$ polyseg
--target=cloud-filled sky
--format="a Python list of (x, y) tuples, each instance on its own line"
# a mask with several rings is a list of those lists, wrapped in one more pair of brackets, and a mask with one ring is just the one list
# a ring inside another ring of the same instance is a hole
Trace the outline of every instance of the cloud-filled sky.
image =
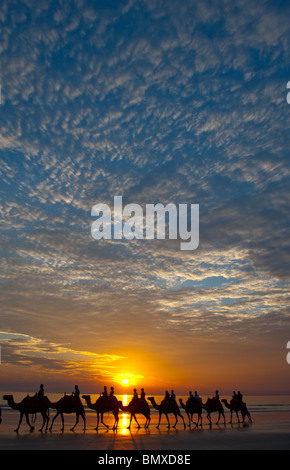
[[(0, 7), (0, 142), (1, 318), (0, 331), (2, 388), (38, 387), (39, 380), (55, 391), (78, 380), (82, 388), (99, 391), (103, 385), (119, 385), (125, 375), (136, 385), (158, 390), (172, 387), (185, 391), (196, 386), (202, 391), (242, 389), (249, 393), (289, 393), (290, 366), (286, 362), (286, 343), (290, 339), (289, 316), (289, 189), (290, 107), (286, 100), (290, 69), (290, 5), (288, 1), (206, 0), (129, 0), (19, 1), (3, 0)], [(200, 241), (197, 251), (180, 251), (179, 240), (94, 240), (91, 235), (91, 208), (98, 203), (112, 204), (116, 195), (122, 195), (125, 203), (200, 204)]]

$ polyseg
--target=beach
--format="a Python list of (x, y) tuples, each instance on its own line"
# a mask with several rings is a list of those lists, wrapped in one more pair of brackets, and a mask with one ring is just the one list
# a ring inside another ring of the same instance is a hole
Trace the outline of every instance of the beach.
[[(290, 399), (286, 397), (257, 397), (247, 400), (248, 408), (251, 413), (252, 419), (252, 424), (246, 418), (245, 423), (238, 423), (235, 414), (230, 425), (230, 411), (225, 408), (226, 424), (223, 424), (223, 418), (217, 426), (217, 413), (212, 414), (212, 427), (208, 423), (205, 410), (203, 414), (203, 425), (198, 427), (193, 425), (189, 429), (187, 415), (181, 409), (186, 425), (185, 430), (182, 422), (179, 418), (176, 428), (172, 428), (175, 420), (173, 415), (169, 415), (171, 426), (168, 430), (166, 419), (163, 416), (159, 429), (155, 429), (158, 422), (158, 412), (151, 408), (151, 422), (148, 430), (144, 428), (145, 418), (141, 415), (136, 416), (141, 427), (139, 429), (133, 419), (130, 431), (128, 427), (130, 414), (119, 412), (119, 423), (116, 431), (112, 429), (114, 422), (113, 415), (107, 412), (104, 416), (104, 421), (109, 427), (108, 431), (102, 424), (96, 432), (96, 413), (86, 407), (86, 431), (83, 430), (83, 423), (81, 418), (74, 431), (70, 430), (75, 422), (75, 415), (65, 415), (65, 429), (61, 432), (61, 420), (59, 416), (55, 422), (52, 431), (39, 432), (42, 422), (41, 416), (37, 416), (34, 431), (30, 432), (24, 418), (18, 433), (14, 432), (19, 420), (19, 413), (4, 404), (1, 393), (2, 422), (0, 426), (0, 450), (88, 450), (109, 451), (111, 456), (116, 451), (140, 451), (153, 450), (169, 452), (173, 450), (187, 451), (200, 450), (290, 450)], [(55, 415), (55, 411), (50, 409), (50, 420)]]

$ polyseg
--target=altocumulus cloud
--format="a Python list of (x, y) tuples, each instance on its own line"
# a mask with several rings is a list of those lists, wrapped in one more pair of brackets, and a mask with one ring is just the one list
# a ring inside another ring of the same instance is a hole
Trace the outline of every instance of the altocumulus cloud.
[[(255, 5), (247, 1), (218, 1), (159, 2), (155, 1), (87, 2), (31, 1), (20, 2), (3, 1), (0, 8), (1, 32), (0, 48), (2, 101), (0, 109), (1, 247), (2, 329), (53, 344), (68, 342), (73, 350), (82, 351), (84, 341), (93, 353), (108, 351), (112, 345), (123, 345), (127, 340), (118, 333), (124, 329), (133, 337), (150, 324), (152, 345), (171, 332), (181, 338), (198, 336), (211, 324), (208, 334), (214, 336), (249, 334), (251, 324), (259, 334), (276, 319), (277, 336), (289, 322), (286, 300), (289, 265), (288, 209), (289, 191), (288, 139), (289, 119), (285, 89), (289, 76), (289, 4), (266, 1)], [(200, 203), (200, 247), (195, 253), (181, 253), (174, 241), (106, 241), (98, 244), (90, 237), (91, 207), (99, 201), (111, 205), (114, 195), (123, 195), (125, 203)], [(20, 354), (12, 340), (6, 343), (11, 355)], [(21, 355), (32, 354), (22, 346)]]

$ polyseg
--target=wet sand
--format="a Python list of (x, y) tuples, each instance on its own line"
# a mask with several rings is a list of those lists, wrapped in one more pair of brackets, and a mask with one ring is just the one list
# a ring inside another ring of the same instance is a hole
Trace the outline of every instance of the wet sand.
[[(156, 427), (158, 420), (157, 414), (152, 414), (149, 430), (144, 429), (145, 417), (136, 416), (142, 428), (138, 429), (136, 423), (132, 422), (131, 430), (127, 430), (129, 415), (121, 414), (117, 431), (112, 431), (113, 421), (112, 415), (106, 414), (104, 420), (110, 427), (109, 431), (101, 425), (98, 431), (94, 429), (96, 425), (96, 416), (93, 412), (87, 414), (87, 424), (85, 433), (83, 429), (83, 425), (81, 421), (72, 433), (69, 428), (74, 424), (75, 418), (71, 415), (65, 415), (65, 429), (62, 433), (60, 417), (56, 420), (52, 431), (42, 432), (37, 431), (42, 425), (41, 417), (38, 416), (35, 425), (35, 430), (31, 433), (24, 419), (18, 433), (13, 432), (18, 423), (19, 415), (17, 411), (5, 409), (2, 413), (2, 422), (0, 426), (0, 450), (100, 450), (104, 451), (131, 450), (160, 450), (164, 451), (181, 450), (290, 450), (290, 412), (275, 412), (259, 413), (253, 416), (253, 423), (238, 424), (235, 417), (233, 424), (229, 424), (230, 415), (226, 412), (226, 425), (222, 424), (209, 426), (205, 414), (203, 418), (203, 427), (184, 428), (180, 420), (175, 430), (172, 426), (169, 430), (164, 418), (158, 431)], [(169, 422), (174, 423), (172, 415)], [(213, 414), (213, 424), (216, 418)]]

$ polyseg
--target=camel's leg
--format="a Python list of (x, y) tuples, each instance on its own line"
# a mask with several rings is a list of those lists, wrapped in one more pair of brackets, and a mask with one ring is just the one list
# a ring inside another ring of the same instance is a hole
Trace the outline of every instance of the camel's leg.
[(101, 413), (101, 422), (108, 430), (109, 426), (104, 423), (103, 418), (103, 413)]
[(184, 418), (181, 413), (178, 413), (178, 416), (180, 416), (183, 422), (184, 428), (185, 429), (186, 429), (186, 425), (184, 419)]
[[(133, 416), (137, 424), (138, 428), (140, 428), (140, 426), (138, 422), (135, 414), (133, 414)], [(131, 416), (132, 418), (132, 415)]]
[(49, 427), (49, 431), (51, 431), (55, 420), (59, 415), (61, 413), (58, 411), (54, 417), (53, 417), (50, 428)]
[(175, 424), (171, 427), (175, 428), (178, 421), (178, 417), (176, 413), (174, 413), (175, 419), (176, 419)]
[[(197, 428), (198, 424), (198, 420), (197, 422), (193, 421), (193, 412), (191, 415), (191, 421)], [(189, 427), (191, 428), (191, 423)]]
[(78, 423), (79, 421), (79, 413), (76, 413), (76, 421), (74, 425), (71, 429), (71, 431), (73, 431)]
[(40, 413), (42, 414), (43, 422), (41, 429), (39, 429), (39, 432), (43, 432), (42, 431), (45, 425), (47, 419), (46, 414), (45, 412)]
[(238, 423), (240, 423), (240, 421), (238, 411), (236, 411), (236, 412)]
[(202, 417), (201, 413), (198, 413), (198, 418), (197, 422), (196, 427), (198, 427), (200, 421), (202, 427)]
[(23, 413), (21, 411), (18, 425), (18, 427), (13, 431), (18, 432), (19, 429), (22, 422), (23, 417)]
[(212, 425), (212, 422), (211, 417), (209, 412), (207, 415), (207, 417), (211, 428)]
[(219, 411), (219, 414), (218, 419), (216, 424), (218, 424), (221, 416), (222, 415), (224, 419), (224, 425), (225, 423), (225, 416), (223, 412)]
[(221, 413), (222, 412), (219, 412), (218, 417), (217, 423), (215, 424), (218, 424), (220, 419)]
[(81, 415), (84, 422), (84, 427), (83, 429), (85, 432), (86, 428), (86, 418), (85, 413), (82, 413)]
[(147, 427), (148, 429), (151, 421), (151, 415), (150, 416), (149, 414), (148, 419)]
[[(170, 424), (168, 414), (165, 414), (166, 418), (167, 418), (168, 426), (167, 426), (169, 430), (170, 428)], [(173, 426), (174, 428), (177, 422), (177, 417), (175, 414), (176, 420), (175, 425)]]
[(62, 411), (60, 414), (61, 415), (62, 425), (61, 431), (64, 431), (64, 416)]
[(97, 411), (97, 425), (95, 429), (96, 430), (98, 430), (99, 422), (99, 414)]
[(126, 428), (129, 429), (131, 428), (132, 418), (133, 418), (133, 414), (131, 413), (129, 426)]
[(49, 413), (50, 412), (46, 413), (46, 427), (45, 431), (47, 431), (50, 418)]
[(146, 417), (145, 428), (145, 429), (149, 428), (149, 425), (151, 420), (151, 416), (149, 414), (148, 416), (144, 415)]
[(113, 413), (115, 418), (115, 422), (113, 428), (113, 430), (117, 430), (119, 420), (118, 411), (114, 413)]
[(159, 421), (157, 426), (155, 427), (158, 429), (160, 425), (161, 420), (161, 416), (162, 414), (163, 413), (159, 412)]
[(30, 427), (30, 431), (31, 433), (34, 429), (33, 425), (32, 427), (29, 421), (29, 414), (27, 413), (25, 413), (26, 421), (29, 427)]

